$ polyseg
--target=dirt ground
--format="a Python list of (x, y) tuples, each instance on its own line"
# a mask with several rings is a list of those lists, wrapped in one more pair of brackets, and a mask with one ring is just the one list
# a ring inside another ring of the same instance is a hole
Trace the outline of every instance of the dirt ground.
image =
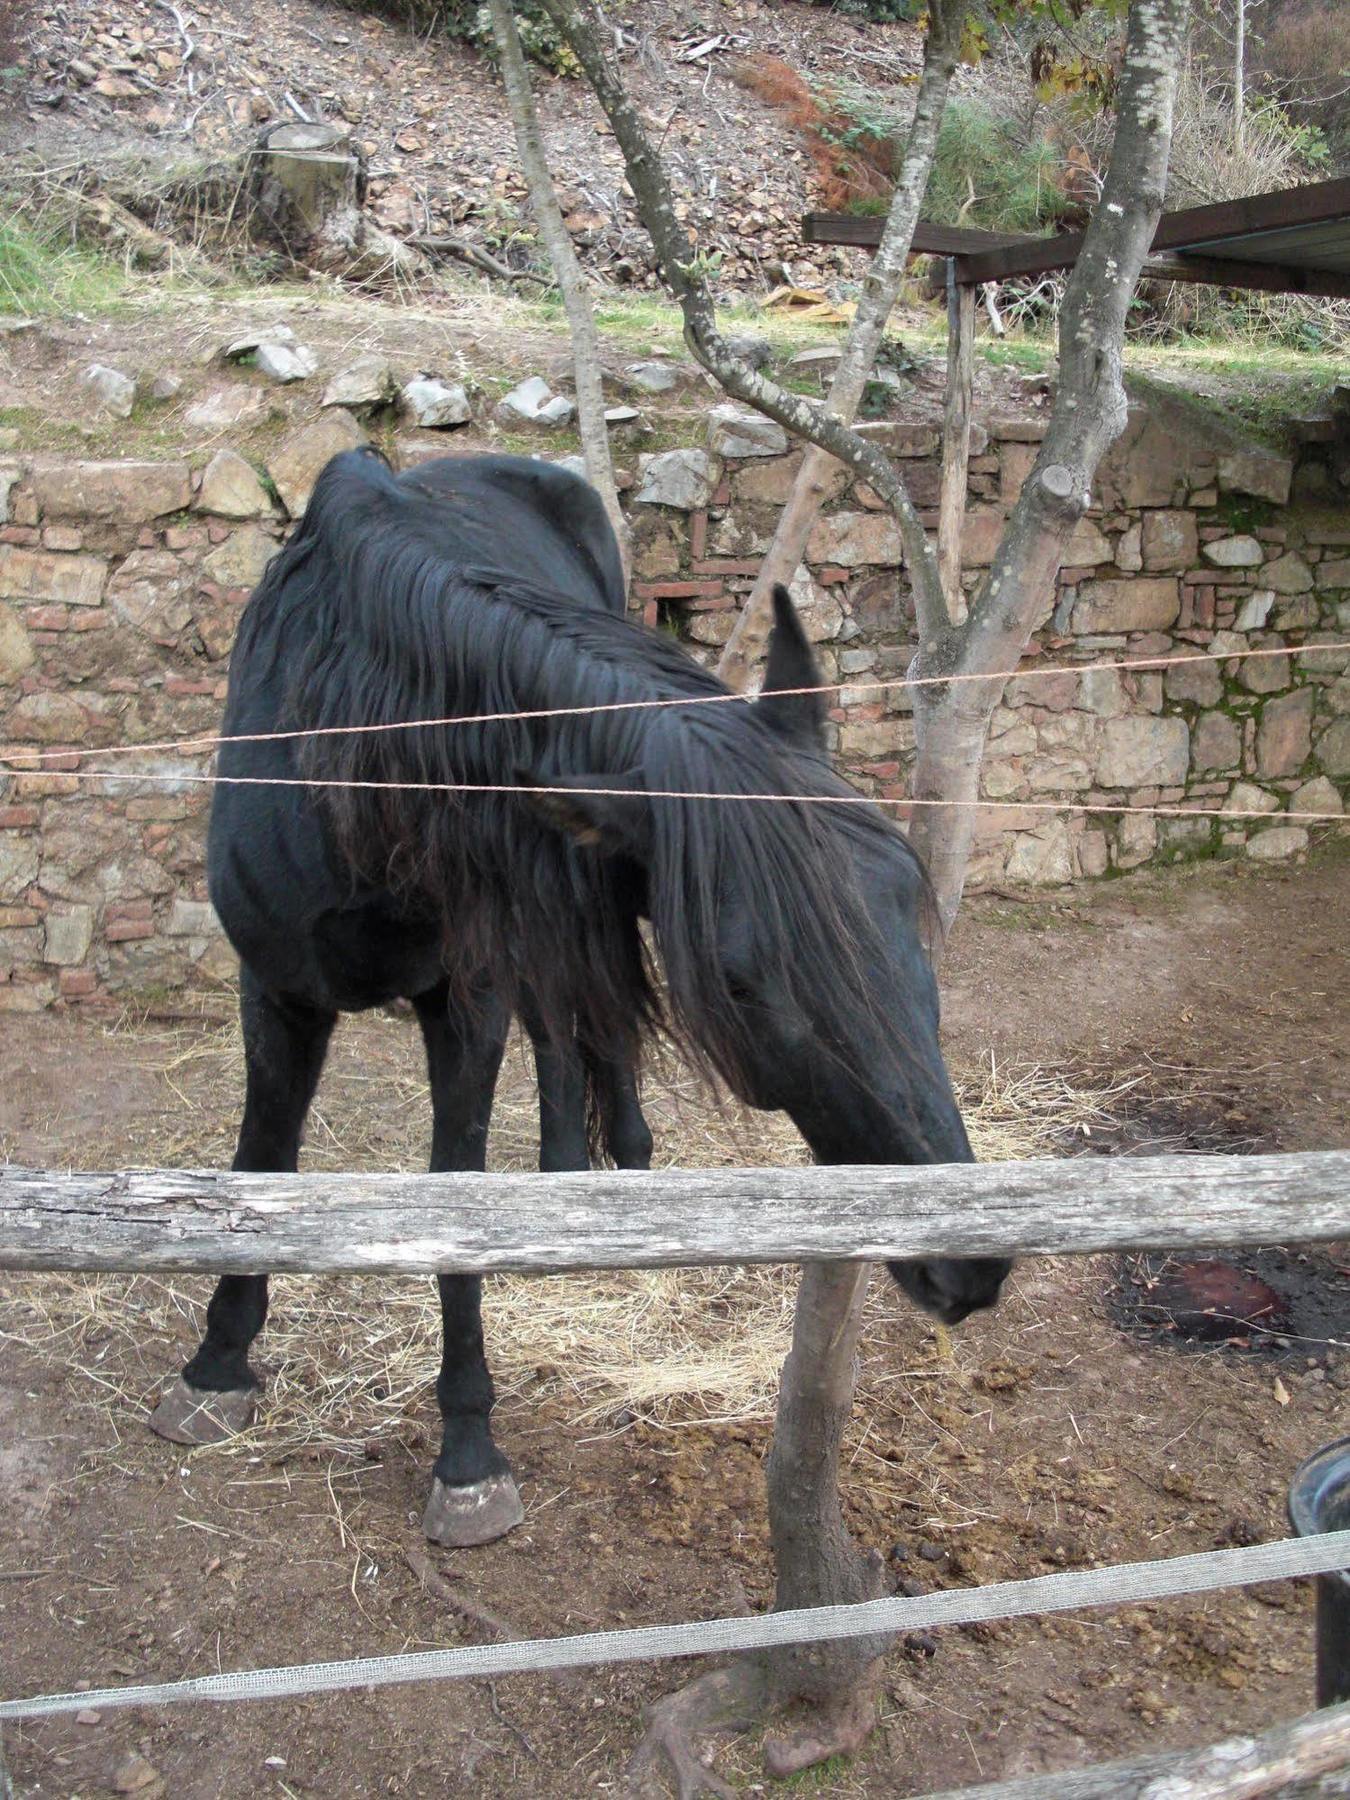
[[(144, 1430), (144, 1406), (189, 1349), (205, 1283), (11, 1277), (0, 1288), (0, 1692), (14, 1694), (476, 1641), (475, 1606), (527, 1636), (706, 1617), (766, 1604), (772, 1592), (760, 1470), (768, 1439), (765, 1398), (738, 1407), (679, 1395), (628, 1404), (573, 1379), (582, 1338), (512, 1350), (522, 1284), (495, 1292), (500, 1439), (520, 1474), (528, 1522), (500, 1545), (434, 1556), (429, 1586), (410, 1565), (435, 1433), (426, 1284), (279, 1282), (275, 1321), (260, 1346), (270, 1397), (261, 1428), (225, 1450), (182, 1453)], [(1308, 1262), (1338, 1303), (1339, 1340), (1179, 1355), (1112, 1322), (1118, 1267), (1104, 1259), (1024, 1263), (998, 1312), (963, 1325), (946, 1355), (927, 1324), (878, 1285), (871, 1307), (845, 1493), (854, 1532), (889, 1555), (896, 1580), (950, 1586), (1279, 1537), (1288, 1475), (1300, 1457), (1345, 1429), (1350, 1406), (1350, 1274), (1339, 1251)], [(1328, 851), (1309, 869), (1214, 867), (1129, 878), (1047, 901), (992, 894), (967, 903), (946, 967), (948, 1049), (955, 1070), (987, 1089), (991, 1071), (1032, 1064), (1102, 1096), (1069, 1131), (1079, 1148), (1324, 1148), (1350, 1143), (1346, 960), (1350, 881), (1344, 857)], [(905, 1795), (1256, 1730), (1311, 1705), (1311, 1587), (1306, 1582), (1101, 1613), (957, 1631), (900, 1646), (889, 1658), (879, 1726), (862, 1755), (795, 1780), (798, 1793)], [(116, 1789), (154, 1796), (572, 1795), (620, 1791), (645, 1704), (685, 1679), (676, 1666), (635, 1666), (565, 1679), (407, 1687), (275, 1703), (88, 1714), (6, 1733), (18, 1794), (87, 1798)], [(238, 1073), (222, 995), (196, 1018), (60, 1016), (0, 1023), (0, 1153), (19, 1163), (82, 1166), (227, 1160)], [(380, 1016), (344, 1026), (315, 1110), (308, 1166), (414, 1167), (427, 1133), (417, 1061), (407, 1022)], [(668, 1160), (779, 1160), (797, 1153), (779, 1129), (701, 1107), (678, 1079), (651, 1094), (660, 1154)], [(786, 1313), (785, 1280), (703, 1276), (707, 1338), (691, 1327), (687, 1358), (754, 1335), (768, 1299)], [(522, 1072), (512, 1068), (493, 1163), (528, 1162), (532, 1138)], [(716, 1746), (718, 1771), (741, 1792), (769, 1792), (753, 1737)], [(549, 1282), (526, 1291), (580, 1331), (601, 1290)], [(604, 1329), (642, 1355), (644, 1290), (634, 1286), (626, 1320), (606, 1312)]]

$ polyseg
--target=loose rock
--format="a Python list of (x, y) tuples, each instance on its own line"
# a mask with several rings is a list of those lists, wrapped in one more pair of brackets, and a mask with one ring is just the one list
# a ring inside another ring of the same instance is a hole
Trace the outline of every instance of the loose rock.
[(759, 414), (724, 405), (712, 408), (709, 427), (709, 446), (715, 452), (724, 456), (736, 458), (774, 456), (785, 454), (789, 447), (788, 434), (780, 424)]
[(635, 503), (665, 506), (688, 512), (707, 506), (717, 479), (717, 466), (707, 451), (700, 449), (680, 449), (642, 457), (639, 463), (641, 484), (635, 497)]
[(360, 358), (332, 378), (324, 392), (321, 402), (322, 407), (344, 406), (358, 413), (376, 409), (389, 403), (395, 394), (396, 384), (387, 359), (377, 355), (368, 355)]
[(420, 376), (405, 384), (400, 396), (402, 408), (415, 424), (426, 429), (448, 429), (470, 422), (472, 414), (466, 389), (460, 384), (452, 385), (431, 377)]
[(135, 403), (136, 390), (134, 381), (119, 370), (97, 363), (89, 366), (81, 375), (80, 382), (101, 409), (115, 417), (125, 419), (130, 417)]
[(573, 402), (564, 396), (553, 394), (542, 377), (534, 376), (519, 384), (501, 399), (496, 409), (499, 420), (506, 425), (529, 425), (548, 429), (557, 428), (570, 422), (575, 410)]

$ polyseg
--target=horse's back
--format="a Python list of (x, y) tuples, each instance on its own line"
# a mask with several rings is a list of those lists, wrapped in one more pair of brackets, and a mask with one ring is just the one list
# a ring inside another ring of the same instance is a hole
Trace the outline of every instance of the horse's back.
[(444, 508), (445, 549), (465, 567), (489, 572), (505, 582), (514, 579), (554, 592), (582, 606), (599, 606), (621, 615), (627, 607), (622, 565), (614, 533), (598, 492), (589, 483), (565, 468), (530, 458), (495, 454), (437, 459), (417, 466), (398, 476), (399, 487), (426, 494)]
[[(291, 728), (291, 685), (310, 648), (314, 619), (305, 595), (328, 561), (344, 557), (342, 544), (314, 545), (311, 519), (275, 561), (246, 613), (232, 665), (219, 769), (226, 782), (215, 791), (208, 841), (208, 881), (211, 897), (235, 949), (269, 988), (318, 1004), (352, 1011), (420, 990), (440, 977), (440, 924), (395, 894), (356, 881), (304, 787), (294, 740), (267, 736)], [(625, 602), (622, 568), (612, 530), (596, 490), (567, 470), (525, 458), (495, 455), (438, 459), (394, 477), (358, 453), (329, 464), (328, 478), (346, 476), (362, 506), (360, 529), (399, 512), (399, 493), (428, 501), (409, 525), (470, 580), (544, 588), (580, 606), (623, 613)], [(317, 551), (321, 563), (307, 567), (304, 557)]]

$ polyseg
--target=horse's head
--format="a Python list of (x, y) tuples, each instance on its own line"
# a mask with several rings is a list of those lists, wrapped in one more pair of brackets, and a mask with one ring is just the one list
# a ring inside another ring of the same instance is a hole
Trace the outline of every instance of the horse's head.
[[(847, 807), (809, 811), (733, 799), (707, 803), (722, 816), (717, 837), (699, 840), (692, 825), (681, 842), (685, 857), (716, 862), (702, 931), (679, 915), (700, 911), (701, 884), (662, 868), (662, 824), (641, 776), (585, 778), (550, 814), (580, 842), (624, 856), (646, 868), (653, 891), (652, 910), (674, 1000), (689, 1036), (749, 1105), (788, 1112), (821, 1164), (945, 1163), (974, 1160), (940, 1051), (937, 987), (922, 938), (928, 897), (923, 871), (901, 836)], [(773, 732), (790, 764), (789, 793), (813, 778), (815, 792), (849, 793), (823, 766), (821, 696), (785, 691), (819, 686), (819, 670), (786, 591), (779, 588), (764, 688), (753, 714)], [(1011, 1264), (1003, 1258), (936, 1259), (889, 1264), (894, 1278), (916, 1302), (948, 1324), (995, 1302)], [(794, 842), (817, 826), (811, 855), (793, 862)]]

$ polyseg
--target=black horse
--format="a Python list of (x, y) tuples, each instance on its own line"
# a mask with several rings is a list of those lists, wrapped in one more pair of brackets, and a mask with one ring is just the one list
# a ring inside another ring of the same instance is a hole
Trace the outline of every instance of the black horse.
[[(540, 1053), (543, 1158), (555, 1167), (586, 1167), (586, 1118), (619, 1163), (646, 1165), (651, 1147), (631, 1080), (642, 1039), (659, 1028), (751, 1106), (787, 1110), (822, 1163), (969, 1161), (972, 1155), (939, 1051), (936, 986), (922, 945), (925, 877), (901, 834), (872, 807), (827, 803), (853, 794), (823, 759), (820, 698), (779, 691), (818, 683), (815, 663), (785, 591), (779, 590), (764, 694), (756, 702), (686, 705), (727, 691), (672, 641), (623, 617), (618, 555), (597, 495), (570, 474), (521, 458), (438, 461), (396, 477), (376, 454), (353, 451), (327, 465), (294, 538), (272, 563), (242, 619), (230, 680), (221, 771), (209, 833), (209, 891), (241, 961), (247, 1095), (235, 1167), (291, 1171), (336, 1014), (410, 997), (425, 1035), (434, 1118), (432, 1170), (482, 1169), (494, 1086), (512, 1011), (520, 1011)], [(493, 1390), (484, 1355), (478, 1277), (440, 1276), (444, 1355), (436, 1392), (445, 1428), (424, 1528), (436, 1541), (464, 1545), (500, 1536), (523, 1517), (513, 1478), (489, 1431)], [(258, 1387), (246, 1354), (266, 1315), (266, 1277), (224, 1277), (208, 1309), (206, 1336), (153, 1421), (178, 1441), (209, 1442), (251, 1419)], [(1007, 1261), (936, 1259), (891, 1268), (909, 1295), (948, 1323), (996, 1300)], [(664, 980), (658, 988), (639, 924), (646, 919)], [(298, 728), (309, 738), (243, 740)], [(469, 720), (404, 729), (409, 720)]]

